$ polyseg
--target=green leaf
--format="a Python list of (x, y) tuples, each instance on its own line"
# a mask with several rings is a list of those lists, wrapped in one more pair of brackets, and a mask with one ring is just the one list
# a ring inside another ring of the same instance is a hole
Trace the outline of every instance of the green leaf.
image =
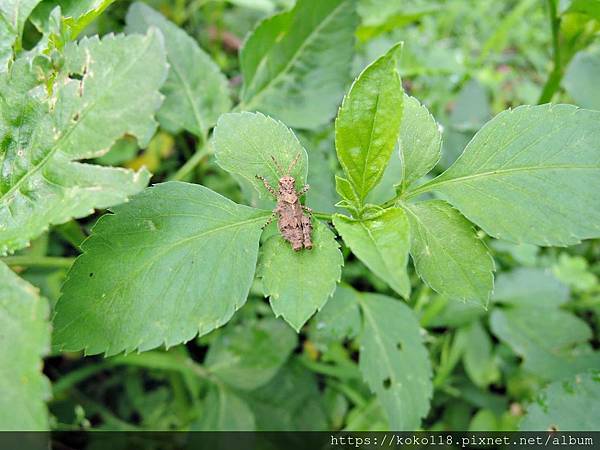
[(406, 206), (411, 228), (411, 254), (417, 273), (426, 284), (439, 293), (452, 299), (475, 302), (487, 306), (493, 287), (493, 277), (494, 263), (484, 243), (477, 237), (472, 225), (453, 208), (445, 202), (438, 200), (431, 200)]
[(315, 128), (328, 122), (334, 115), (350, 75), (351, 63), (354, 52), (354, 32), (357, 22), (354, 0), (298, 0), (292, 10), (271, 17), (261, 22), (246, 40), (240, 54), (240, 64), (244, 81), (241, 110), (258, 110), (274, 116), (295, 128)]
[(0, 96), (5, 99), (0, 106), (0, 127), (1, 131), (0, 156), (4, 168), (0, 177), (0, 255), (21, 248), (51, 225), (88, 215), (96, 208), (105, 208), (125, 201), (127, 197), (140, 191), (148, 183), (149, 173), (143, 169), (137, 172), (80, 163), (76, 160), (94, 158), (105, 154), (116, 140), (126, 134), (137, 136), (143, 146), (154, 134), (156, 126), (153, 116), (161, 101), (159, 89), (166, 75), (166, 65), (161, 36), (154, 31), (145, 36), (107, 36), (101, 40), (94, 38), (81, 40), (78, 44), (69, 44), (65, 49), (65, 63), (57, 78), (54, 93), (46, 99), (38, 80), (28, 68), (29, 62), (21, 60), (13, 65), (10, 72), (0, 78)]
[(199, 420), (191, 425), (191, 431), (255, 431), (255, 421), (254, 416), (248, 404), (234, 392), (221, 384), (218, 384), (211, 387), (203, 403), (202, 414)]
[(200, 47), (194, 39), (159, 13), (139, 1), (131, 6), (127, 15), (127, 32), (132, 33), (145, 33), (151, 26), (158, 27), (164, 36), (168, 62), (170, 67), (168, 78), (161, 91), (165, 96), (165, 100), (157, 115), (162, 127), (175, 134), (185, 130), (201, 137), (205, 136), (214, 125), (220, 115), (232, 109), (227, 80), (218, 67)]
[(0, 4), (0, 74), (6, 69), (7, 65), (13, 54), (13, 46), (16, 42), (17, 51), (21, 46), (21, 37), (25, 23), (29, 16), (40, 0), (3, 0)]
[(561, 253), (556, 264), (553, 266), (553, 271), (557, 278), (578, 291), (591, 291), (598, 285), (598, 277), (590, 270), (588, 262), (584, 257), (578, 256), (571, 256), (566, 253)]
[(105, 353), (109, 355), (123, 351), (148, 350), (163, 344), (167, 347), (188, 341), (198, 334), (203, 335), (227, 322), (238, 308), (245, 303), (254, 275), (261, 229), (268, 213), (239, 205), (202, 186), (170, 181), (148, 189), (132, 199), (130, 203), (116, 207), (113, 214), (103, 216), (93, 228), (91, 237), (82, 244), (84, 254), (77, 259), (63, 288), (63, 295), (56, 306), (54, 343), (66, 351), (84, 349), (87, 354)]
[(115, 0), (43, 0), (35, 9), (31, 16), (31, 21), (39, 31), (44, 30), (49, 19), (51, 13), (58, 5), (61, 8), (62, 22), (69, 32), (69, 38), (74, 40), (84, 29), (108, 8)]
[(280, 320), (266, 319), (256, 322), (246, 322), (228, 327), (211, 345), (205, 360), (206, 368), (224, 382), (233, 387), (246, 390), (255, 389), (269, 382), (288, 358), (297, 343), (297, 338), (294, 332)]
[(277, 188), (279, 179), (284, 175), (280, 173), (272, 158), (285, 170), (299, 154), (300, 158), (290, 174), (296, 179), (298, 190), (306, 182), (308, 162), (308, 158), (306, 152), (292, 131), (282, 123), (260, 113), (252, 113), (245, 112), (225, 114), (220, 118), (215, 129), (213, 140), (217, 163), (224, 169), (231, 173), (240, 177), (243, 182), (253, 187), (265, 206), (271, 204), (275, 201), (265, 188), (262, 182), (256, 179), (256, 174), (265, 177), (273, 187)]
[(533, 308), (542, 307), (558, 307), (568, 301), (569, 297), (569, 291), (567, 286), (560, 281), (547, 270), (535, 268), (521, 268), (507, 272), (498, 277), (495, 287), (493, 301), (499, 303), (513, 305), (526, 305)]
[(492, 351), (492, 342), (490, 336), (483, 326), (480, 321), (476, 320), (466, 327), (459, 330), (459, 333), (464, 333), (464, 348), (463, 361), (466, 372), (475, 385), (485, 389), (491, 384), (499, 380), (500, 373)]
[(336, 148), (339, 161), (348, 179), (362, 202), (370, 191), (380, 180), (391, 156), (399, 134), (403, 107), (403, 94), (401, 82), (397, 67), (397, 58), (402, 48), (402, 44), (397, 44), (381, 57), (365, 69), (359, 76), (344, 99), (335, 123)]
[(466, 217), (492, 236), (515, 242), (523, 242), (541, 245), (572, 245), (586, 238), (600, 237), (600, 197), (596, 195), (600, 188), (600, 112), (579, 109), (570, 105), (543, 105), (519, 107), (499, 114), (479, 131), (453, 166), (433, 181), (414, 191), (435, 190), (460, 210)]
[[(538, 269), (536, 275), (533, 269), (524, 269), (511, 274), (500, 276), (498, 282), (498, 292), (494, 297), (494, 302), (504, 304), (504, 308), (494, 308), (490, 318), (490, 323), (493, 333), (523, 359), (523, 369), (544, 379), (557, 380), (600, 365), (600, 353), (592, 351), (587, 342), (592, 336), (591, 330), (585, 322), (569, 312), (560, 309), (560, 305), (566, 301), (564, 285), (555, 280), (551, 281), (552, 276)], [(504, 286), (513, 286), (508, 295)]]
[(555, 382), (547, 386), (539, 395), (535, 402), (529, 405), (520, 426), (520, 431), (597, 431), (600, 427), (600, 374), (596, 371), (589, 373), (575, 375), (568, 380)]
[(249, 393), (244, 392), (244, 398), (248, 403), (256, 418), (256, 431), (325, 431), (329, 429), (323, 403), (315, 375), (297, 362), (293, 361), (282, 368), (276, 376), (266, 385)]
[(400, 132), (399, 143), (402, 166), (402, 173), (401, 177), (403, 189), (408, 187), (427, 174), (440, 161), (442, 137), (438, 124), (425, 106), (421, 105), (416, 98), (404, 95), (404, 109)]
[(269, 296), (272, 309), (277, 317), (281, 316), (298, 332), (307, 320), (316, 312), (322, 308), (333, 294), (340, 279), (343, 259), (334, 235), (327, 226), (313, 219), (313, 249), (295, 252), (288, 243), (279, 235), (273, 236), (263, 244), (258, 274), (262, 279), (265, 296)]
[(400, 301), (376, 294), (362, 294), (360, 304), (364, 319), (364, 327), (360, 337), (360, 349), (359, 366), (367, 383), (382, 404), (387, 414), (391, 429), (401, 431), (418, 429), (422, 418), (427, 414), (432, 393), (432, 385), (431, 380), (432, 372), (428, 353), (421, 339), (419, 322), (410, 308)]
[(44, 402), (50, 397), (50, 386), (48, 380), (42, 374), (42, 359), (48, 352), (50, 344), (50, 328), (47, 321), (49, 310), (46, 300), (39, 297), (38, 291), (11, 271), (4, 263), (0, 262), (0, 366), (1, 370), (0, 383), (0, 431), (49, 431), (47, 410)]
[(597, 87), (600, 82), (600, 45), (577, 53), (572, 60), (567, 69), (563, 81), (563, 85), (569, 94), (579, 106), (596, 110), (600, 110), (600, 93)]
[(346, 244), (359, 259), (374, 273), (385, 281), (399, 294), (406, 298), (410, 295), (411, 284), (406, 270), (410, 245), (410, 234), (408, 218), (403, 210), (395, 208), (385, 209), (382, 213), (367, 219), (356, 220), (340, 215), (334, 215), (333, 222)]
[(575, 13), (584, 14), (596, 19), (596, 20), (600, 20), (600, 0), (568, 0), (564, 1), (561, 1), (561, 14), (571, 13)]
[(340, 341), (346, 339), (351, 339), (359, 334), (361, 327), (361, 320), (358, 302), (358, 294), (354, 289), (340, 284), (337, 288), (333, 296), (315, 316), (311, 322), (311, 338), (317, 341), (324, 342)]

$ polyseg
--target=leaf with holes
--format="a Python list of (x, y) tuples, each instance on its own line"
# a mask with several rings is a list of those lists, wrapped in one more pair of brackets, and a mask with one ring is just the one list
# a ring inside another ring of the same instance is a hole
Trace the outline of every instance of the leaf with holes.
[(276, 316), (282, 316), (297, 332), (312, 315), (323, 307), (329, 298), (333, 294), (340, 279), (343, 259), (334, 235), (327, 226), (313, 219), (313, 250), (304, 249), (298, 252), (293, 251), (290, 245), (279, 235), (273, 236), (264, 243), (262, 250), (258, 274), (262, 278), (265, 296), (269, 296), (271, 306)]
[(315, 128), (326, 123), (332, 118), (343, 95), (343, 90), (350, 77), (351, 63), (354, 51), (354, 33), (357, 22), (354, 0), (298, 0), (292, 10), (278, 14), (262, 21), (246, 40), (240, 53), (240, 65), (244, 81), (240, 109), (252, 111), (257, 110), (273, 116), (296, 128)]
[(482, 241), (478, 239), (471, 224), (447, 203), (439, 200), (432, 200), (409, 205), (404, 209), (408, 214), (411, 230), (411, 255), (417, 272), (422, 280), (437, 292), (452, 299), (476, 302), (486, 307), (493, 288), (493, 278), (494, 262)]
[(569, 379), (555, 382), (549, 385), (539, 394), (537, 399), (527, 407), (527, 411), (520, 425), (520, 431), (597, 431), (600, 427), (600, 374), (597, 370), (589, 373), (584, 373), (572, 376)]
[(580, 109), (570, 105), (544, 105), (540, 106), (526, 106), (502, 112), (484, 126), (467, 146), (459, 159), (445, 173), (417, 190), (435, 190), (461, 211), (466, 217), (492, 236), (510, 241), (542, 245), (573, 245), (584, 239), (600, 237), (600, 196), (596, 195), (600, 190), (600, 112)]
[(123, 351), (146, 350), (163, 345), (168, 347), (188, 341), (198, 334), (203, 335), (227, 322), (238, 308), (245, 303), (254, 275), (262, 226), (269, 213), (236, 204), (203, 186), (177, 182), (156, 185), (135, 197), (130, 203), (114, 208), (114, 214), (105, 215), (97, 222), (90, 237), (82, 246), (84, 253), (75, 263), (63, 288), (63, 294), (56, 307), (54, 343), (65, 351), (84, 349), (88, 354), (105, 353), (109, 355)]
[(0, 431), (43, 431), (48, 430), (48, 414), (44, 403), (50, 396), (50, 385), (42, 373), (42, 359), (48, 352), (50, 344), (50, 328), (47, 321), (49, 310), (46, 300), (40, 297), (38, 291), (11, 271), (4, 263), (0, 262), (0, 369), (2, 373), (0, 377)]
[(232, 108), (227, 80), (218, 67), (198, 45), (194, 39), (159, 13), (142, 3), (133, 3), (127, 15), (127, 32), (132, 33), (146, 33), (149, 27), (158, 27), (164, 36), (168, 62), (170, 66), (168, 78), (161, 91), (165, 96), (165, 100), (157, 114), (162, 127), (174, 133), (186, 130), (203, 138), (216, 122), (218, 117)]
[(63, 223), (74, 217), (84, 217), (97, 208), (104, 208), (123, 202), (131, 195), (140, 191), (148, 183), (149, 173), (143, 169), (138, 172), (79, 163), (77, 160), (93, 158), (105, 154), (116, 140), (125, 134), (135, 135), (144, 146), (152, 136), (156, 127), (153, 115), (161, 102), (159, 89), (165, 78), (167, 68), (161, 36), (156, 31), (144, 36), (108, 36), (100, 40), (96, 38), (84, 39), (77, 44), (69, 44), (65, 49), (65, 64), (58, 74), (53, 93), (47, 97), (34, 69), (29, 70), (29, 62), (21, 60), (14, 64), (9, 72), (0, 76), (0, 95), (5, 99), (0, 106), (0, 162), (3, 168), (0, 177), (0, 255), (22, 248), (51, 225)]
[(363, 315), (363, 330), (359, 338), (360, 342), (359, 366), (364, 378), (385, 409), (391, 430), (405, 431), (418, 429), (421, 419), (427, 414), (432, 393), (432, 372), (428, 353), (421, 339), (419, 322), (410, 308), (400, 301), (385, 296), (373, 294), (361, 294), (360, 304)]

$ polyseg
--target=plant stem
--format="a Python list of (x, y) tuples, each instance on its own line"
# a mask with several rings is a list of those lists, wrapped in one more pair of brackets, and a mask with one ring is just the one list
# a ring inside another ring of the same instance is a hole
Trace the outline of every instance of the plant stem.
[(332, 215), (330, 214), (318, 212), (312, 212), (312, 214), (315, 218), (327, 221), (332, 221)]
[(37, 256), (12, 256), (10, 257), (1, 258), (0, 260), (9, 266), (13, 267), (17, 266), (45, 268), (70, 268), (76, 258), (70, 257), (59, 257)]
[(549, 75), (538, 101), (538, 104), (549, 103), (559, 88), (563, 75), (563, 69), (561, 61), (560, 40), (559, 33), (561, 20), (557, 13), (556, 0), (546, 0), (549, 11), (550, 26), (552, 35), (553, 61), (553, 67), (552, 71)]
[(188, 176), (195, 168), (204, 158), (212, 153), (211, 148), (206, 144), (206, 139), (202, 138), (198, 143), (196, 151), (189, 160), (170, 177), (169, 178), (170, 181), (180, 181), (186, 179)]

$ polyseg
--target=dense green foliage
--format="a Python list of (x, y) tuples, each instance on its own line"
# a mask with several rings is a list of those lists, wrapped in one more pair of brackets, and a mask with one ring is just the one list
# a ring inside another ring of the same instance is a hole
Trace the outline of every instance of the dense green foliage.
[[(116, 1), (112, 0), (7, 0), (0, 5), (0, 430), (30, 429), (177, 430), (494, 430), (599, 429), (600, 384), (600, 100), (600, 11), (595, 2), (546, 0), (475, 1), (299, 0)], [(312, 209), (312, 248), (294, 252), (269, 219), (276, 202), (257, 175), (275, 187), (288, 166), (297, 186), (312, 185), (301, 201)]]

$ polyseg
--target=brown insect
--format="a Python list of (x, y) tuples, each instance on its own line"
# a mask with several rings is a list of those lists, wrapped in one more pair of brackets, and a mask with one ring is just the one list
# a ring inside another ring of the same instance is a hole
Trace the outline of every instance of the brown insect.
[(298, 251), (303, 248), (312, 249), (313, 245), (311, 236), (312, 232), (312, 225), (311, 218), (304, 212), (311, 213), (311, 209), (301, 204), (300, 199), (309, 189), (309, 185), (305, 185), (302, 189), (296, 191), (295, 184), (295, 180), (290, 174), (297, 163), (301, 155), (299, 154), (291, 163), (285, 173), (274, 157), (271, 157), (279, 173), (278, 190), (275, 190), (263, 176), (256, 175), (256, 178), (262, 181), (268, 192), (273, 195), (277, 202), (277, 207), (273, 210), (273, 214), (264, 227), (270, 224), (276, 217), (278, 220), (278, 227), (282, 237), (291, 244), (294, 251)]

